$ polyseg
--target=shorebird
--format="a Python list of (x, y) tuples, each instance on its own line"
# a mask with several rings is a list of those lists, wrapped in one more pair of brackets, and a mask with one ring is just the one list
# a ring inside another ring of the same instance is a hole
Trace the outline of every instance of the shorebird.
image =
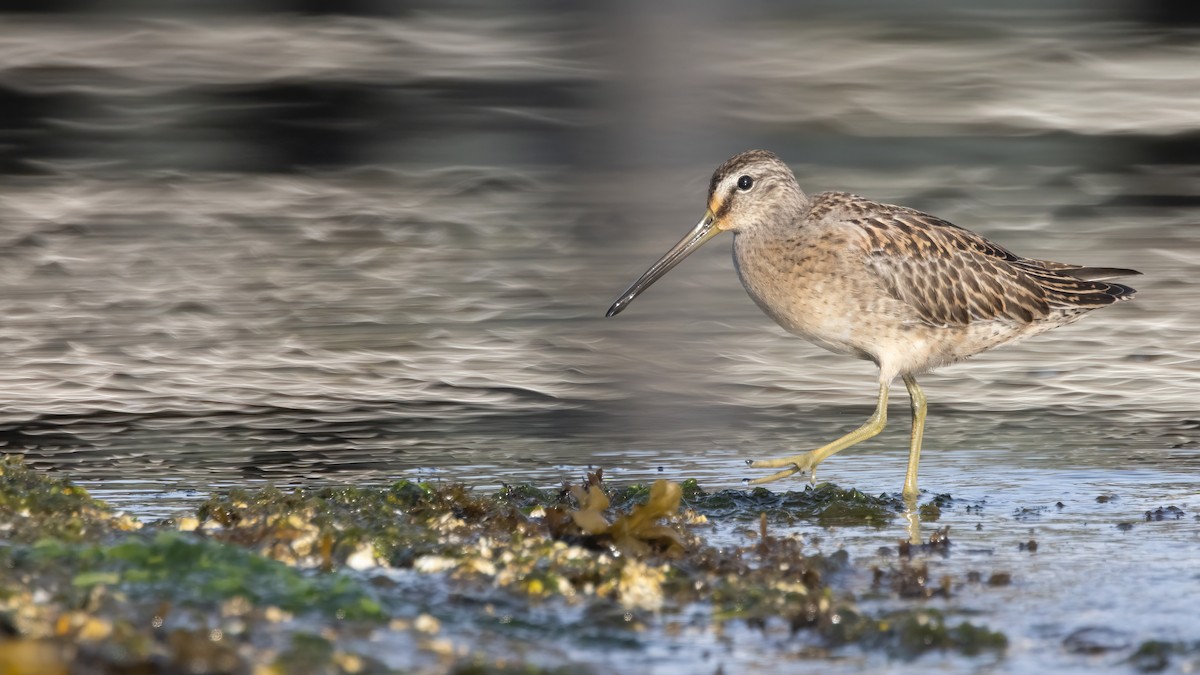
[(875, 411), (862, 426), (815, 450), (780, 458), (748, 461), (749, 467), (782, 469), (748, 483), (762, 484), (807, 471), (815, 481), (815, 467), (832, 455), (880, 433), (885, 428), (889, 387), (897, 376), (903, 379), (911, 400), (912, 432), (903, 496), (917, 498), (917, 474), (927, 405), (916, 375), (1075, 321), (1091, 310), (1134, 297), (1135, 289), (1107, 280), (1141, 273), (1129, 269), (1083, 266), (1022, 257), (970, 231), (917, 210), (873, 201), (842, 191), (805, 195), (788, 166), (772, 152), (753, 150), (731, 157), (714, 172), (708, 190), (707, 212), (697, 225), (636, 281), (610, 306), (608, 318), (622, 312), (635, 298), (703, 244), (725, 230), (733, 233), (733, 258), (739, 278), (753, 301), (783, 328), (833, 352), (871, 361), (879, 367), (879, 391)]

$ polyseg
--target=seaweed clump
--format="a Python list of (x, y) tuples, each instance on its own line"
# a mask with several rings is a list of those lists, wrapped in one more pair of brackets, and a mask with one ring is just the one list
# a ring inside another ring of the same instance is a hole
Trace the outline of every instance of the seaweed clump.
[(5, 540), (11, 543), (29, 544), (41, 539), (52, 539), (75, 542), (87, 540), (93, 541), (111, 533), (135, 530), (142, 526), (134, 519), (114, 512), (104, 503), (91, 497), (84, 489), (63, 478), (52, 477), (32, 469), (17, 457), (4, 456), (0, 458), (0, 518)]
[[(527, 673), (524, 660), (479, 652), (480, 634), (575, 635), (626, 644), (644, 629), (687, 623), (718, 634), (733, 623), (765, 631), (783, 627), (819, 650), (878, 648), (903, 656), (932, 648), (967, 653), (1003, 649), (1003, 637), (967, 623), (952, 625), (940, 614), (869, 616), (836, 583), (851, 562), (845, 552), (820, 553), (795, 534), (776, 536), (771, 527), (802, 518), (825, 524), (879, 526), (903, 507), (895, 500), (824, 485), (779, 495), (766, 491), (706, 493), (693, 481), (610, 488), (597, 470), (580, 484), (553, 491), (515, 485), (487, 495), (462, 486), (401, 481), (381, 487), (237, 490), (208, 498), (193, 514), (141, 526), (66, 482), (41, 476), (13, 460), (3, 460), (0, 504), (42, 504), (0, 511), (0, 525), (17, 532), (16, 522), (56, 505), (72, 516), (63, 524), (20, 521), (22, 537), (0, 551), (0, 629), (20, 638), (0, 643), (0, 661), (17, 650), (26, 664), (42, 658), (64, 667), (88, 659), (112, 671), (131, 672), (160, 667), (218, 672), (245, 672), (254, 664), (269, 666), (265, 672), (383, 672), (383, 666), (345, 645), (404, 644), (407, 668), (459, 672), (503, 672), (509, 665)], [(713, 546), (697, 534), (715, 518), (758, 522), (756, 535), (740, 545)]]
[(175, 529), (167, 524), (146, 525), (114, 510), (71, 482), (32, 470), (15, 457), (0, 458), (0, 529), (9, 535), (0, 550), (0, 672), (53, 674), (78, 671), (83, 664), (92, 672), (248, 672), (249, 663), (271, 663), (280, 647), (285, 649), (293, 634), (286, 627), (299, 620), (335, 625), (378, 624), (386, 618), (374, 595), (359, 581), (343, 574), (313, 574), (262, 556), (246, 548)]
[(1005, 635), (971, 623), (967, 621), (955, 624), (948, 623), (943, 613), (935, 609), (923, 608), (892, 613), (879, 621), (877, 630), (869, 640), (874, 646), (883, 648), (895, 657), (912, 659), (932, 650), (953, 650), (967, 656), (977, 656), (984, 653), (1001, 653), (1007, 648), (1008, 641)]
[(906, 508), (902, 500), (888, 495), (871, 496), (854, 489), (844, 489), (830, 483), (822, 483), (815, 486), (805, 486), (804, 490), (777, 493), (761, 487), (749, 491), (727, 490), (709, 494), (696, 489), (690, 492), (685, 501), (688, 507), (713, 518), (756, 518), (765, 513), (769, 521), (790, 525), (799, 520), (811, 520), (822, 526), (866, 526), (883, 527)]
[(1173, 666), (1180, 672), (1193, 672), (1200, 664), (1200, 642), (1171, 642), (1160, 640), (1148, 640), (1139, 644), (1125, 661), (1139, 672), (1150, 673), (1162, 672)]

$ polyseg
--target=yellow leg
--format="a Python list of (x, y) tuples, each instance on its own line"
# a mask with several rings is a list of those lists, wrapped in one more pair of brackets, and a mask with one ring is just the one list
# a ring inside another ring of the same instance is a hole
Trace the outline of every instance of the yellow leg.
[(921, 389), (912, 375), (907, 374), (902, 377), (910, 396), (912, 415), (912, 427), (909, 459), (903, 491), (903, 495), (907, 498), (916, 499), (918, 495), (917, 479), (918, 467), (927, 408), (926, 398)]
[(910, 545), (920, 545), (922, 541), (920, 530), (920, 523), (918, 507), (918, 500), (916, 495), (911, 495), (904, 494), (905, 512), (905, 516)]
[(747, 462), (751, 468), (773, 468), (786, 467), (772, 475), (749, 481), (748, 484), (762, 484), (781, 479), (799, 472), (809, 471), (811, 474), (819, 464), (830, 456), (838, 452), (880, 433), (886, 425), (888, 390), (888, 383), (881, 383), (876, 410), (863, 425), (838, 439), (818, 449), (798, 455), (768, 460), (751, 460)]

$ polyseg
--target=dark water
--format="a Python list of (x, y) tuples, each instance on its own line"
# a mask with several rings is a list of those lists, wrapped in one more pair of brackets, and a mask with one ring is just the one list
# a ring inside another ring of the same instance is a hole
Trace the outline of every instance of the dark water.
[[(1193, 283), (1200, 261), (1200, 51), (1196, 30), (1116, 5), (1044, 5), (1004, 11), (972, 6), (911, 16), (814, 3), (807, 11), (726, 4), (548, 13), (534, 2), (493, 16), (486, 7), (420, 8), (383, 17), (250, 13), (146, 16), (128, 12), (5, 16), (0, 44), (0, 366), (0, 438), (5, 449), (75, 477), (104, 497), (144, 516), (176, 511), (195, 494), (233, 485), (388, 482), (400, 477), (440, 477), (490, 487), (512, 480), (552, 485), (597, 465), (619, 480), (697, 477), (708, 488), (739, 486), (746, 458), (810, 449), (858, 425), (874, 405), (875, 368), (792, 339), (757, 311), (736, 282), (725, 239), (687, 261), (617, 319), (601, 318), (611, 299), (701, 216), (709, 172), (730, 153), (767, 146), (789, 160), (806, 190), (841, 189), (925, 209), (1033, 257), (1141, 269), (1138, 300), (1097, 312), (1078, 324), (923, 378), (931, 404), (921, 487), (988, 504), (985, 530), (957, 515), (966, 548), (1008, 551), (1033, 533), (1055, 553), (1010, 561), (1021, 581), (1008, 601), (993, 594), (965, 600), (1016, 638), (1003, 671), (1043, 661), (1069, 671), (1118, 663), (1063, 651), (1062, 636), (1087, 625), (1119, 627), (1130, 639), (1200, 639), (1193, 599), (1199, 591), (1200, 322)], [(907, 448), (906, 403), (898, 396), (887, 433), (822, 465), (822, 477), (869, 492), (899, 490)], [(1122, 535), (1114, 526), (1167, 503), (1186, 508), (1188, 521)], [(827, 534), (862, 556), (896, 533)], [(1060, 501), (1077, 507), (1023, 522), (1010, 514)], [(1098, 577), (1114, 578), (1102, 604), (1083, 587)], [(1094, 503), (1100, 493), (1121, 495), (1115, 506)]]

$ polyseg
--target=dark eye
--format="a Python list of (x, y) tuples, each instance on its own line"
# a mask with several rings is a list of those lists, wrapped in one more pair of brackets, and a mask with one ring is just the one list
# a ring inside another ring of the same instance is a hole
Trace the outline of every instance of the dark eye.
[(740, 190), (744, 191), (748, 191), (753, 185), (754, 181), (752, 177), (748, 175), (742, 175), (738, 180), (737, 186)]

